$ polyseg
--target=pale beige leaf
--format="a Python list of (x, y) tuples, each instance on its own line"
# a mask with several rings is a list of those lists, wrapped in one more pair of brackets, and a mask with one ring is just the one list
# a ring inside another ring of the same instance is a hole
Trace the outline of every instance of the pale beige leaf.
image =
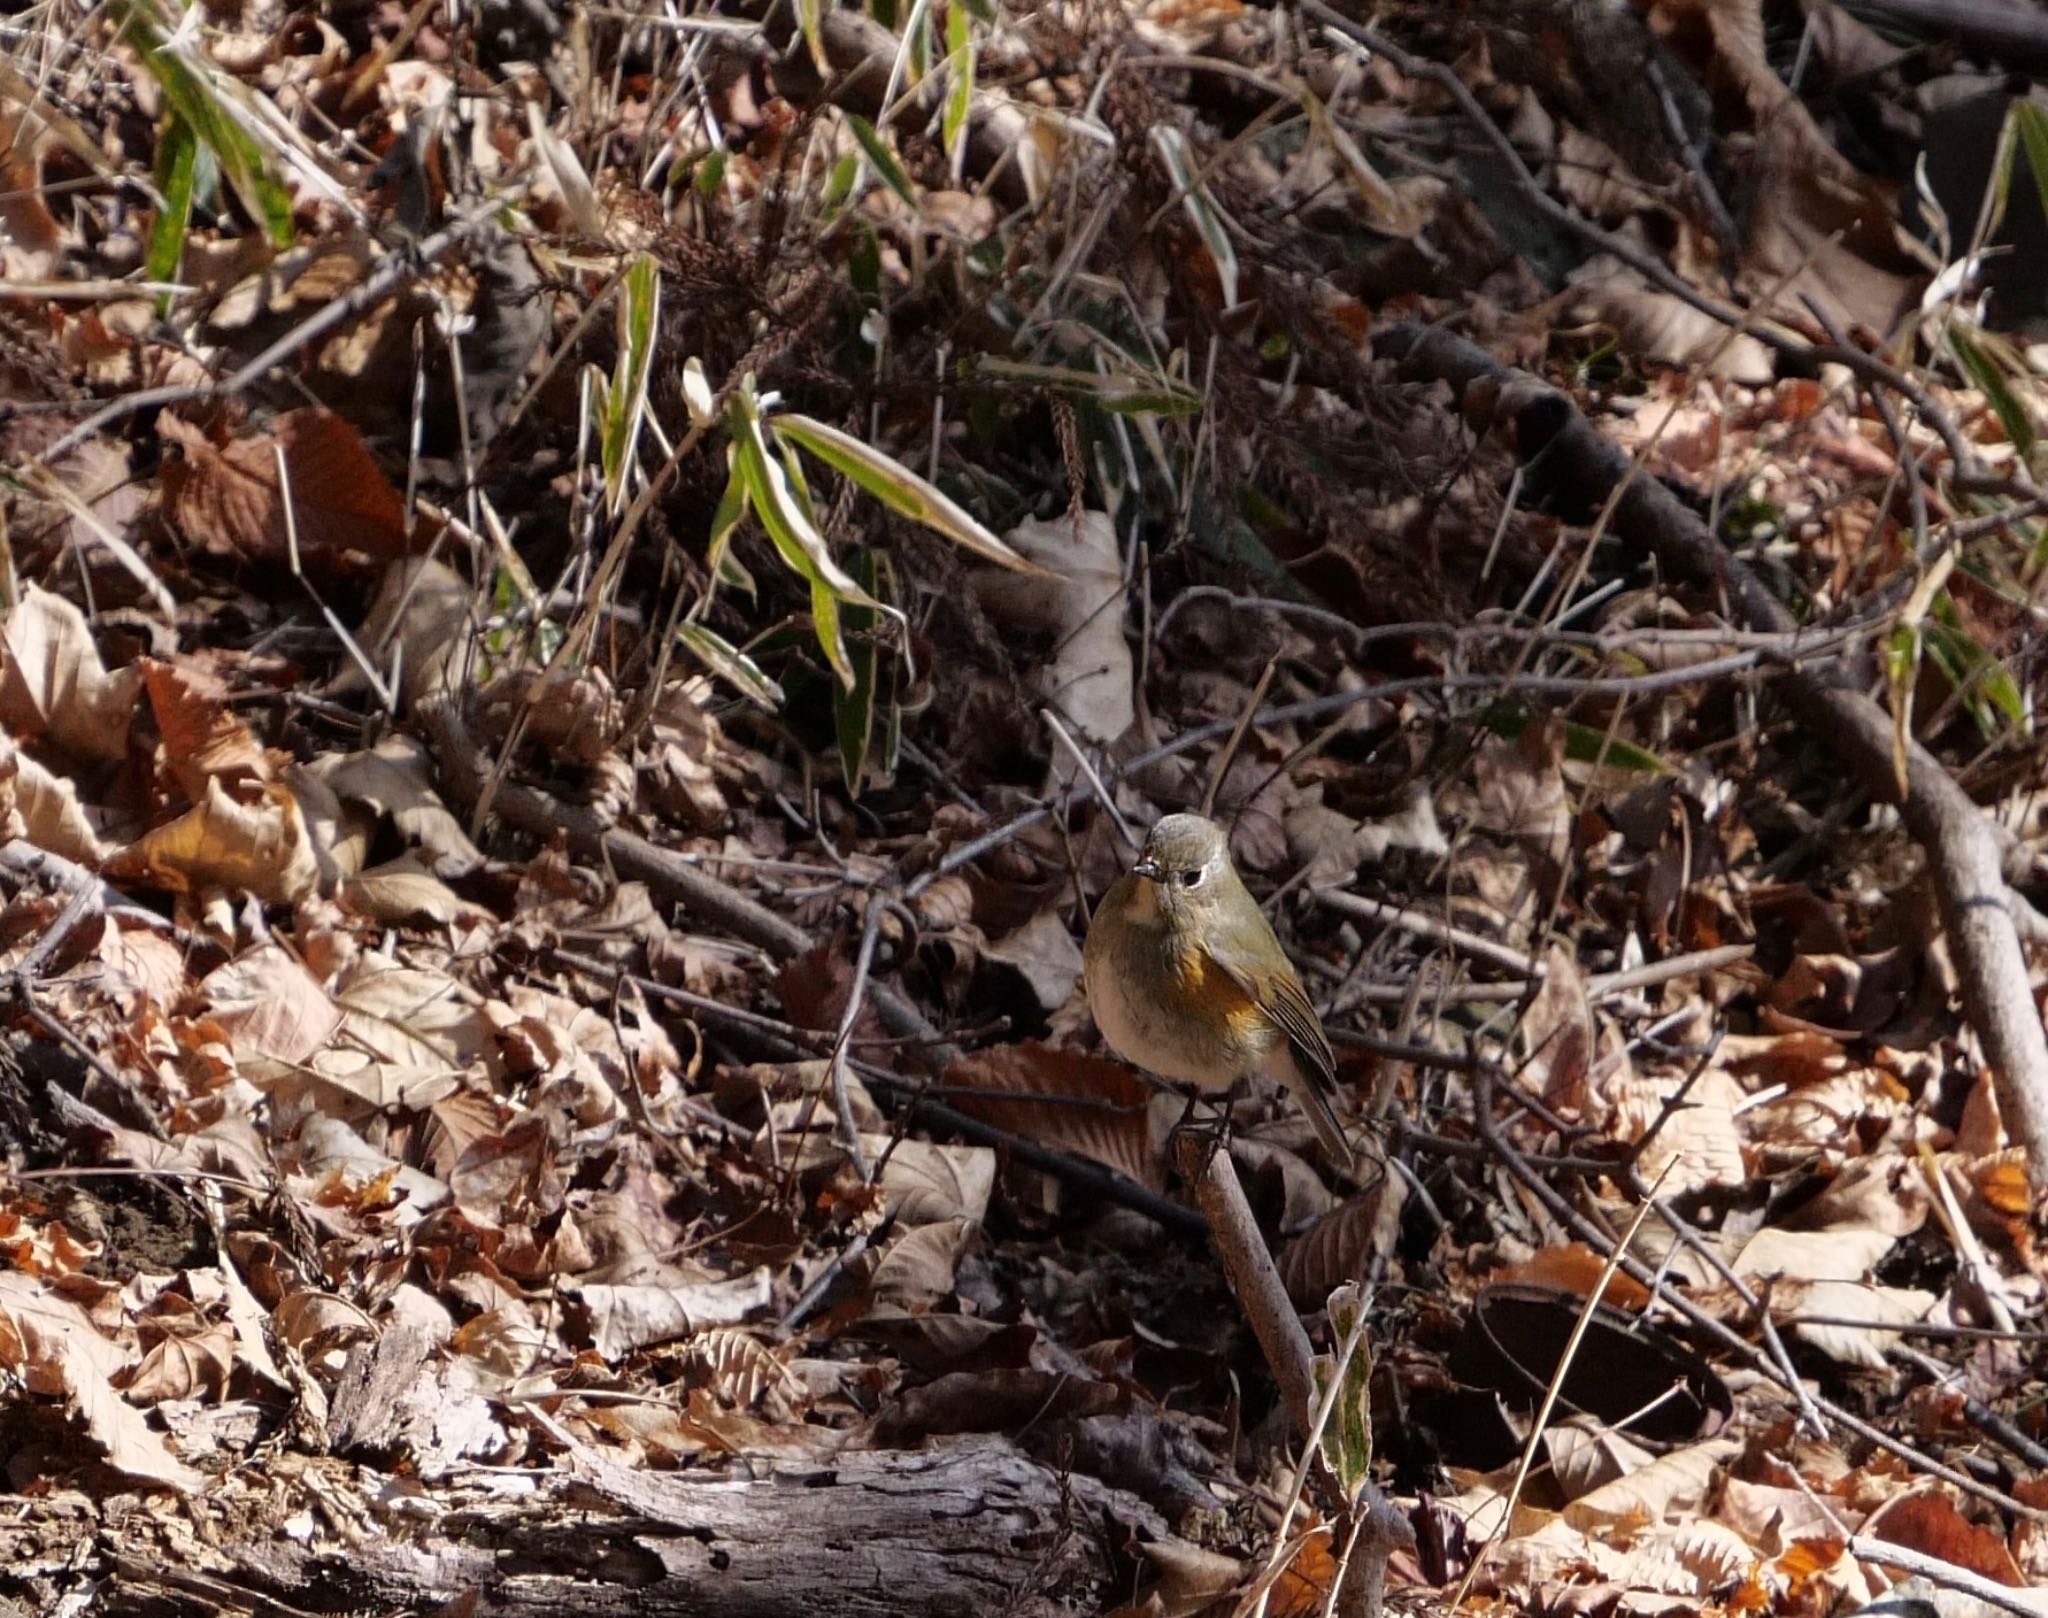
[(381, 739), (373, 749), (344, 755), (326, 755), (309, 766), (343, 802), (360, 805), (389, 820), (424, 856), (427, 869), (444, 878), (462, 877), (480, 866), (484, 859), (457, 818), (446, 806), (432, 786), (432, 768), (423, 749), (409, 738), (394, 734)]
[(108, 850), (70, 781), (56, 776), (17, 747), (11, 738), (0, 734), (0, 810), (7, 814), (9, 836), (17, 835), (41, 849), (82, 864), (96, 865), (107, 857)]
[[(991, 570), (975, 579), (976, 596), (997, 620), (1054, 632), (1053, 656), (1036, 678), (1041, 695), (1083, 741), (1106, 747), (1128, 731), (1136, 719), (1134, 662), (1125, 631), (1127, 618), (1122, 555), (1113, 521), (1105, 511), (1087, 511), (1078, 525), (1065, 518), (1043, 521), (1031, 518), (1004, 536), (1010, 547), (1046, 571), (1043, 576)], [(1054, 786), (1064, 786), (1077, 772), (1065, 749), (1056, 749), (1051, 772)]]
[(1741, 1451), (1741, 1444), (1719, 1438), (1666, 1454), (1569, 1504), (1564, 1517), (1576, 1527), (1589, 1531), (1605, 1525), (1632, 1522), (1673, 1520), (1697, 1511), (1725, 1462)]
[(65, 599), (28, 583), (0, 633), (0, 724), (21, 740), (47, 739), (71, 757), (83, 761), (110, 761), (124, 757), (142, 678), (138, 668), (107, 673), (82, 611)]
[(1896, 1238), (1883, 1230), (1844, 1228), (1821, 1231), (1801, 1231), (1767, 1228), (1752, 1237), (1733, 1264), (1736, 1274), (1744, 1278), (1863, 1282), (1893, 1246)]
[(994, 1182), (996, 1165), (995, 1152), (989, 1147), (939, 1144), (907, 1138), (897, 1142), (890, 1152), (888, 1137), (870, 1138), (864, 1143), (875, 1159), (888, 1150), (880, 1181), (890, 1209), (905, 1228), (958, 1219), (979, 1223), (983, 1219)]
[[(1773, 1317), (1816, 1316), (1873, 1323), (1873, 1327), (1912, 1325), (1924, 1321), (1939, 1300), (1932, 1292), (1839, 1280), (1780, 1281), (1769, 1292)], [(1897, 1331), (1799, 1321), (1792, 1326), (1792, 1333), (1840, 1363), (1883, 1372), (1887, 1367), (1886, 1352), (1901, 1340)]]
[(975, 1222), (962, 1219), (936, 1222), (904, 1233), (889, 1245), (872, 1276), (870, 1291), (876, 1307), (916, 1311), (926, 1308), (952, 1294), (958, 1263), (980, 1230)]
[(343, 1013), (320, 983), (282, 945), (262, 945), (210, 973), (200, 984), (214, 1020), (229, 1034), (237, 1057), (260, 1056), (290, 1065), (302, 1064), (328, 1045), (343, 1022)]
[(612, 1364), (637, 1349), (689, 1336), (707, 1327), (733, 1325), (766, 1308), (772, 1298), (772, 1278), (764, 1267), (733, 1280), (665, 1285), (583, 1285), (572, 1289), (589, 1313), (590, 1333), (595, 1352)]
[(490, 912), (456, 894), (410, 852), (363, 872), (345, 882), (342, 893), (349, 905), (375, 920), (392, 925), (423, 921), (443, 923), (490, 920)]
[(126, 1368), (126, 1356), (102, 1335), (80, 1305), (51, 1291), (40, 1281), (16, 1272), (0, 1272), (0, 1362), (34, 1394), (61, 1400), (115, 1469), (144, 1482), (161, 1484), (184, 1493), (196, 1493), (208, 1479), (176, 1458), (141, 1413), (117, 1393), (111, 1380)]

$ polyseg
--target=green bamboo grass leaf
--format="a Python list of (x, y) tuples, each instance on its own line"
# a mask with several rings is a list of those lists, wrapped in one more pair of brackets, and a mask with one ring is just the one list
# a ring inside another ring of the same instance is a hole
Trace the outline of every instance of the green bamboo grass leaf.
[(956, 176), (962, 172), (969, 115), (976, 86), (976, 54), (972, 40), (970, 19), (966, 7), (957, 1), (949, 7), (947, 22), (949, 90), (941, 126), (942, 143)]
[(1140, 377), (1120, 372), (1102, 372), (982, 356), (973, 361), (972, 375), (1056, 389), (1084, 398), (1107, 412), (1123, 415), (1157, 414), (1178, 417), (1195, 416), (1205, 407), (1201, 393), (1163, 376)]
[(1984, 392), (2008, 437), (2023, 458), (2030, 455), (2036, 440), (2033, 424), (2024, 404), (2013, 388), (2008, 374), (1978, 337), (1965, 335), (1958, 322), (1950, 322), (1946, 336), (1952, 351), (1972, 381)]
[(1901, 798), (1906, 796), (1915, 688), (1924, 647), (1920, 624), (1904, 623), (1895, 627), (1887, 638), (1882, 658), (1890, 690), (1893, 721), (1893, 767)]
[(831, 70), (822, 35), (823, 13), (822, 0), (798, 0), (798, 15), (801, 31), (817, 71), (821, 76), (830, 78)]
[[(834, 709), (835, 732), (847, 790), (856, 799), (860, 794), (873, 730), (876, 704), (878, 651), (876, 611), (868, 607), (849, 603), (842, 610), (842, 628), (851, 641), (848, 652), (854, 675), (853, 684), (835, 692)], [(878, 598), (879, 570), (873, 551), (864, 550), (855, 557), (853, 570), (868, 595)]]
[(851, 435), (806, 416), (794, 413), (775, 417), (770, 427), (779, 438), (793, 441), (893, 509), (986, 558), (1017, 571), (1040, 574), (1045, 571), (1022, 556), (931, 483)]
[[(1564, 722), (1564, 757), (1569, 761), (1599, 768), (1646, 774), (1672, 774), (1672, 766), (1657, 753), (1594, 728), (1572, 721)], [(1486, 712), (1481, 721), (1493, 733), (1509, 741), (1519, 739), (1531, 721), (1528, 713), (1511, 705), (1497, 705)]]
[(734, 464), (734, 451), (728, 446), (728, 482), (713, 516), (706, 554), (706, 567), (715, 582), (731, 585), (753, 599), (757, 593), (754, 578), (730, 551), (731, 537), (745, 517), (748, 507), (746, 487)]
[(1996, 740), (2000, 733), (1999, 717), (2023, 734), (2031, 732), (2025, 697), (2003, 662), (1970, 633), (1951, 594), (1945, 589), (1935, 596), (1925, 628), (1929, 654), (1960, 694), (1986, 739)]
[(828, 219), (836, 215), (851, 195), (859, 175), (859, 157), (849, 151), (834, 165), (821, 195), (820, 205), (822, 214)]
[(841, 599), (828, 586), (814, 578), (811, 582), (812, 615), (814, 632), (820, 645), (838, 678), (841, 689), (851, 689), (856, 682), (856, 674), (846, 649), (840, 621)]
[(915, 189), (907, 173), (879, 131), (865, 118), (851, 112), (843, 114), (863, 152), (887, 185), (909, 207), (916, 209), (919, 204)]
[[(165, 202), (153, 224), (146, 264), (147, 277), (154, 282), (174, 281), (179, 270), (200, 175), (201, 146), (190, 125), (173, 110), (166, 118), (156, 151), (155, 182)], [(158, 299), (159, 314), (167, 312), (171, 300), (168, 292)]]
[(721, 145), (707, 153), (697, 165), (691, 178), (692, 187), (700, 198), (709, 201), (717, 197), (723, 186), (728, 164), (728, 151)]
[(212, 154), (228, 184), (277, 247), (288, 247), (294, 239), (290, 194), (269, 167), (265, 153), (225, 103), (238, 90), (196, 62), (173, 43), (174, 33), (155, 0), (115, 0), (113, 12), (164, 96), (167, 106)]
[(623, 278), (619, 308), (619, 353), (611, 381), (605, 395), (601, 454), (610, 514), (616, 518), (624, 509), (630, 490), (630, 471), (645, 418), (648, 391), (654, 360), (659, 310), (660, 279), (656, 261), (644, 253), (635, 258)]
[(2018, 98), (2011, 103), (2011, 115), (2019, 149), (2024, 152), (2045, 212), (2048, 212), (2048, 110), (2030, 99)]
[(1163, 123), (1152, 126), (1151, 141), (1181, 194), (1183, 209), (1212, 256), (1221, 285), (1224, 307), (1234, 307), (1238, 300), (1238, 260), (1220, 209), (1213, 202), (1197, 173), (1183, 133), (1172, 125)]
[(737, 469), (743, 480), (752, 507), (787, 564), (802, 575), (849, 599), (861, 599), (860, 587), (834, 560), (823, 536), (793, 490), (784, 468), (769, 453), (758, 414), (743, 390), (731, 415)]
[(771, 711), (779, 710), (785, 700), (780, 686), (748, 656), (716, 633), (699, 623), (686, 621), (677, 626), (677, 636), (687, 650), (716, 675), (725, 680), (749, 700)]

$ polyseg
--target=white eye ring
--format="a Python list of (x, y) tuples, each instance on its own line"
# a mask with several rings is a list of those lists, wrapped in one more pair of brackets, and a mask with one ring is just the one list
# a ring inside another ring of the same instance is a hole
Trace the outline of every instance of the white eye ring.
[(1191, 889), (1200, 885), (1206, 873), (1205, 868), (1197, 868), (1180, 873), (1180, 886)]

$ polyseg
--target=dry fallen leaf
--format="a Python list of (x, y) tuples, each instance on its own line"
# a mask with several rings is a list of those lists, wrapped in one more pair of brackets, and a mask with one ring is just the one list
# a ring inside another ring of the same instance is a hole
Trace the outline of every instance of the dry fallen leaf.
[[(1066, 519), (1028, 520), (1003, 536), (1007, 544), (1047, 570), (1046, 576), (991, 570), (976, 579), (976, 595), (998, 620), (1056, 632), (1053, 657), (1038, 675), (1039, 689), (1054, 710), (1077, 732), (1078, 739), (1106, 748), (1135, 724), (1134, 664), (1126, 636), (1122, 555), (1112, 519), (1102, 511), (1087, 511), (1078, 525)], [(1067, 784), (1077, 772), (1073, 759), (1062, 749), (1055, 752), (1048, 791)]]
[(146, 658), (140, 666), (162, 742), (165, 761), (187, 798), (197, 802), (204, 794), (208, 780), (217, 776), (226, 784), (270, 780), (274, 771), (267, 753), (244, 722), (227, 707), (227, 686), (216, 676), (186, 659), (171, 663)]
[(246, 892), (267, 903), (292, 903), (312, 896), (318, 889), (319, 868), (308, 831), (294, 795), (282, 785), (264, 785), (246, 801), (231, 794), (218, 777), (206, 779), (204, 795), (189, 812), (147, 834), (108, 862), (109, 874), (181, 893)]
[(47, 739), (71, 757), (88, 763), (123, 757), (143, 673), (134, 667), (108, 674), (83, 613), (68, 600), (29, 584), (7, 616), (0, 638), (5, 664), (0, 666), (0, 724), (18, 739), (31, 742)]
[(113, 1386), (113, 1378), (125, 1370), (128, 1356), (103, 1336), (81, 1305), (56, 1294), (43, 1282), (24, 1275), (0, 1272), (0, 1362), (34, 1394), (60, 1399), (115, 1468), (144, 1482), (161, 1484), (187, 1494), (197, 1492), (208, 1480), (177, 1459), (138, 1409), (126, 1402)]
[(328, 410), (302, 409), (279, 415), (263, 430), (235, 438), (217, 437), (172, 415), (159, 418), (162, 436), (182, 453), (166, 462), (162, 476), (169, 516), (188, 540), (213, 554), (275, 563), (296, 559), (308, 567), (333, 570), (392, 560), (407, 549), (407, 521), (403, 502), (353, 426)]

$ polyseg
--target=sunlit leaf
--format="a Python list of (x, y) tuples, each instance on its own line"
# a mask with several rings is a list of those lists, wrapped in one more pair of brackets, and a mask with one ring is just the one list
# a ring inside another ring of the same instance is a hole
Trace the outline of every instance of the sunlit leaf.
[(677, 635), (688, 651), (715, 674), (724, 679), (747, 698), (770, 710), (778, 709), (784, 701), (784, 691), (751, 658), (713, 631), (698, 623), (686, 621), (677, 626)]
[(205, 146), (252, 218), (260, 223), (275, 246), (288, 247), (293, 239), (291, 195), (269, 167), (266, 155), (227, 103), (229, 97), (246, 92), (174, 43), (172, 28), (156, 0), (115, 0), (112, 13), (120, 20), (125, 37), (136, 46), (143, 65), (161, 89), (170, 112)]
[(654, 363), (660, 287), (659, 269), (651, 255), (637, 256), (623, 277), (618, 315), (619, 353), (603, 402), (603, 429), (600, 443), (608, 506), (614, 516), (623, 511), (630, 488), (630, 471), (646, 411), (647, 394)]
[(798, 18), (802, 34), (811, 55), (814, 65), (821, 76), (830, 76), (830, 63), (826, 53), (822, 34), (823, 0), (798, 0)]
[[(876, 637), (877, 615), (871, 607), (848, 603), (842, 610), (842, 628), (849, 639), (848, 654), (854, 676), (853, 684), (835, 692), (834, 710), (835, 732), (848, 792), (857, 797), (861, 790), (876, 706), (878, 650)], [(873, 551), (862, 551), (855, 559), (854, 570), (867, 594), (875, 596), (878, 588), (878, 563)]]
[(2048, 109), (2025, 97), (2017, 97), (2011, 103), (2010, 113), (2019, 149), (2024, 153), (2038, 192), (2044, 212), (2048, 212)]
[(972, 42), (969, 15), (964, 5), (956, 3), (949, 8), (947, 25), (949, 90), (942, 122), (941, 141), (957, 176), (962, 170), (965, 148), (965, 137), (976, 83), (976, 53)]
[(851, 112), (843, 114), (863, 152), (887, 185), (908, 206), (914, 209), (919, 205), (917, 195), (908, 175), (892, 150), (871, 122)]
[(2024, 404), (2014, 390), (2007, 372), (1987, 350), (1981, 334), (1975, 337), (1966, 334), (1957, 323), (1950, 323), (1947, 334), (1951, 349), (1970, 378), (1985, 394), (2011, 442), (2023, 457), (2029, 455), (2035, 442), (2034, 428)]
[[(172, 281), (179, 271), (199, 177), (201, 146), (190, 125), (174, 111), (167, 116), (157, 147), (155, 181), (165, 203), (153, 224), (146, 266), (147, 277), (154, 282)], [(170, 305), (168, 293), (159, 300), (160, 311)]]
[[(1369, 1479), (1374, 1449), (1370, 1407), (1371, 1355), (1360, 1333), (1342, 1375), (1322, 1438), (1322, 1449), (1347, 1496), (1354, 1499)], [(1327, 1308), (1333, 1334), (1340, 1343), (1352, 1338), (1362, 1304), (1358, 1288), (1348, 1283), (1331, 1294)], [(1337, 1370), (1334, 1356), (1320, 1355), (1313, 1361), (1317, 1396), (1326, 1396)]]
[[(1671, 774), (1671, 765), (1654, 752), (1600, 730), (1571, 721), (1564, 722), (1564, 756), (1568, 760), (1601, 768), (1650, 774)], [(1503, 704), (1489, 709), (1482, 719), (1488, 729), (1507, 740), (1518, 740), (1531, 721), (1527, 711)]]
[(1225, 307), (1234, 306), (1238, 300), (1238, 260), (1222, 215), (1197, 174), (1182, 131), (1170, 124), (1158, 123), (1151, 130), (1152, 142), (1180, 192), (1183, 208), (1214, 261)]
[(851, 435), (806, 416), (794, 413), (775, 417), (769, 426), (780, 437), (794, 441), (893, 509), (992, 561), (1020, 571), (1042, 572), (929, 482)]

